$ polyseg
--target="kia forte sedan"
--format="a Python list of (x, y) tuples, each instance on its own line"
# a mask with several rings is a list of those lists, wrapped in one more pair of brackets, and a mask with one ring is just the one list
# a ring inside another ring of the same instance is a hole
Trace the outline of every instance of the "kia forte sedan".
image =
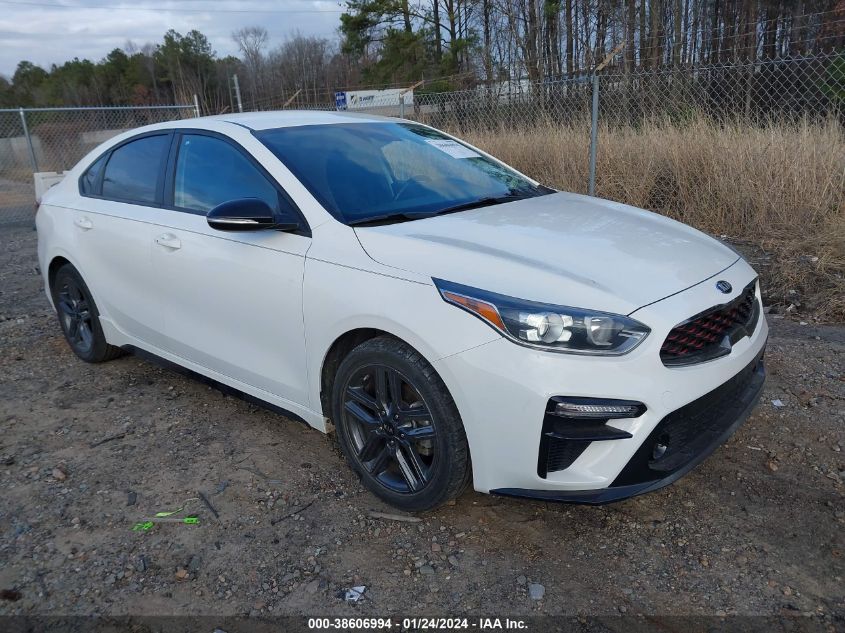
[(593, 504), (617, 500), (664, 487), (692, 469), (732, 434), (754, 407), (765, 379), (762, 360), (768, 332), (755, 271), (731, 249), (684, 224), (626, 205), (549, 189), (477, 148), (430, 127), (402, 120), (329, 112), (283, 112), (229, 115), (163, 123), (123, 133), (94, 150), (45, 195), (37, 215), (39, 259), (48, 295), (71, 350), (85, 362), (107, 361), (125, 350), (144, 352), (289, 413), (321, 431), (335, 433), (347, 461), (369, 491), (407, 511), (429, 510), (460, 494), (471, 483), (480, 492)]

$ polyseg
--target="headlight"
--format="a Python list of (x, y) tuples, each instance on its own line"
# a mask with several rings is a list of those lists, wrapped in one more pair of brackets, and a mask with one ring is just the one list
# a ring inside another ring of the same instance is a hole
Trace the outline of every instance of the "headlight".
[(635, 348), (651, 332), (648, 327), (629, 317), (573, 307), (551, 305), (509, 297), (438, 279), (432, 279), (444, 300), (465, 310), (481, 319), (508, 338), (520, 344), (546, 350), (579, 354), (615, 356), (624, 354)]

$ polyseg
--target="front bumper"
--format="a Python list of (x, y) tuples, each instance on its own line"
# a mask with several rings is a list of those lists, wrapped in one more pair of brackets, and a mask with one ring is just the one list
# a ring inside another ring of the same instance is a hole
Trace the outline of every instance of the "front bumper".
[[(588, 503), (604, 503), (653, 490), (671, 483), (704, 459), (740, 425), (756, 403), (764, 379), (761, 360), (769, 329), (762, 314), (753, 333), (736, 342), (727, 356), (695, 365), (668, 368), (660, 360), (660, 346), (674, 325), (724, 300), (714, 288), (715, 280), (710, 280), (637, 311), (631, 315), (651, 327), (652, 333), (638, 348), (620, 357), (591, 357), (534, 350), (500, 339), (436, 361), (434, 365), (453, 396), (463, 420), (472, 456), (474, 488), (480, 491)], [(546, 472), (538, 466), (548, 401), (557, 396), (638, 401), (647, 408), (640, 417), (608, 420), (607, 425), (623, 432), (624, 439), (591, 442), (570, 464)], [(742, 373), (749, 379), (722, 406), (710, 431), (700, 437), (682, 436), (680, 443), (685, 448), (653, 473), (643, 456), (650, 453), (665, 420), (684, 419), (712, 393), (731, 384)], [(757, 276), (742, 260), (718, 276), (740, 291)]]
[[(751, 364), (722, 386), (665, 417), (652, 431), (626, 466), (609, 487), (600, 490), (558, 491), (505, 488), (490, 490), (495, 494), (583, 504), (598, 505), (617, 501), (660, 489), (675, 482), (704, 460), (733, 434), (751, 413), (757, 403), (765, 381), (765, 372), (762, 352)], [(678, 440), (683, 442), (674, 454), (668, 454), (661, 459), (654, 459), (654, 447), (672, 433), (673, 428), (677, 431)]]

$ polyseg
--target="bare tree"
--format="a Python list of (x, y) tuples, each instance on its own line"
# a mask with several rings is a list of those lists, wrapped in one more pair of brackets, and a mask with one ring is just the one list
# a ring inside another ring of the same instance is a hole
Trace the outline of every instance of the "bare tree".
[(263, 27), (255, 26), (241, 28), (232, 33), (232, 38), (238, 46), (243, 58), (244, 64), (248, 72), (253, 98), (264, 91), (262, 67), (264, 62), (263, 50), (268, 40), (268, 31)]

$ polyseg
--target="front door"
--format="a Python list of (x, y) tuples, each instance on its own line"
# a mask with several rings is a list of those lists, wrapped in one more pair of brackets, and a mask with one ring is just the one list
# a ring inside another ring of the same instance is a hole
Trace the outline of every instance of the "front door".
[(220, 136), (198, 133), (180, 133), (174, 146), (176, 150), (165, 196), (175, 209), (166, 213), (166, 220), (157, 230), (153, 245), (153, 266), (160, 283), (167, 351), (206, 368), (302, 406), (308, 406), (302, 298), (302, 284), (306, 252), (312, 240), (305, 235), (275, 231), (245, 232), (222, 232), (209, 227), (204, 214), (219, 203), (249, 196), (265, 200), (281, 217), (300, 219), (277, 184), (239, 147)]

